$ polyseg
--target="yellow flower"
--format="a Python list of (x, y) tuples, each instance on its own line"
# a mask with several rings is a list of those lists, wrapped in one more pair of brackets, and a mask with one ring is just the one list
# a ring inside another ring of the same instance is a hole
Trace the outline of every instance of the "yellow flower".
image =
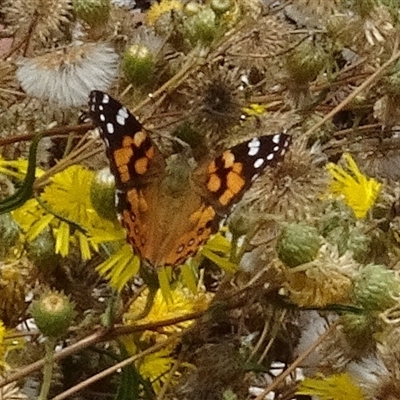
[(159, 3), (154, 3), (147, 12), (147, 23), (151, 26), (164, 14), (171, 11), (176, 10), (181, 10), (182, 8), (182, 4), (180, 1), (176, 0), (163, 0)]
[[(175, 347), (174, 343), (165, 347), (158, 351), (139, 359), (135, 365), (142, 377), (151, 383), (152, 387), (156, 393), (159, 393), (162, 387), (163, 382), (169, 379), (169, 372), (176, 361), (172, 356)], [(128, 354), (133, 355), (140, 353), (140, 350), (135, 343), (134, 339), (131, 335), (122, 337), (122, 342)]]
[[(170, 291), (170, 299), (165, 299), (161, 290), (158, 290), (154, 298), (151, 309), (147, 315), (139, 321), (142, 323), (151, 323), (179, 317), (198, 311), (204, 311), (207, 309), (212, 297), (211, 294), (203, 292), (195, 295), (186, 288), (179, 286)], [(143, 311), (146, 304), (148, 294), (148, 290), (145, 290), (136, 301), (132, 303), (128, 312), (125, 316), (125, 320), (128, 325), (132, 319), (133, 320)], [(194, 320), (188, 320), (178, 324), (164, 327), (163, 330), (164, 334), (169, 334), (179, 332), (192, 324)], [(165, 336), (158, 333), (148, 332), (142, 336), (149, 336), (156, 339)]]
[(40, 198), (53, 210), (76, 223), (81, 224), (87, 224), (93, 217), (95, 213), (91, 204), (90, 197), (90, 188), (94, 176), (93, 172), (78, 165), (75, 165), (54, 176), (50, 185), (46, 188)]
[(163, 381), (168, 380), (168, 373), (171, 369), (175, 361), (171, 354), (173, 349), (169, 348), (165, 348), (157, 352), (151, 354), (143, 358), (139, 366), (139, 371), (142, 377), (153, 383), (151, 384), (156, 393), (159, 393), (161, 390)]
[(93, 172), (79, 165), (75, 165), (55, 175), (38, 199), (32, 199), (28, 201), (21, 207), (13, 212), (13, 217), (25, 233), (27, 241), (32, 241), (45, 229), (50, 226), (56, 241), (55, 251), (65, 257), (70, 253), (70, 244), (76, 244), (80, 249), (82, 258), (86, 260), (91, 258), (93, 250), (97, 252), (99, 243), (118, 241), (125, 238), (125, 234), (120, 224), (112, 222), (99, 216), (92, 206), (90, 194), (90, 187), (94, 176)]
[(242, 109), (247, 115), (252, 116), (258, 116), (263, 114), (266, 112), (266, 108), (264, 105), (260, 104), (252, 103), (247, 107), (243, 107), (243, 109)]
[[(21, 159), (17, 160), (5, 160), (0, 155), (0, 173), (2, 174), (22, 180), (24, 179), (27, 172), (28, 166), (28, 160)], [(45, 172), (39, 168), (36, 168), (35, 176), (38, 177), (42, 176)]]
[(8, 330), (4, 327), (4, 323), (0, 320), (0, 370), (4, 370), (4, 369), (8, 368), (8, 363), (7, 365), (6, 359), (10, 351), (21, 348), (23, 345), (23, 339), (11, 339), (7, 337), (13, 332)]
[(374, 204), (380, 191), (382, 184), (377, 181), (362, 174), (354, 160), (349, 153), (344, 153), (343, 156), (347, 164), (346, 169), (330, 162), (326, 167), (332, 178), (329, 190), (332, 195), (342, 197), (347, 205), (354, 211), (356, 217), (360, 219), (365, 217), (370, 209)]
[(318, 396), (318, 399), (323, 400), (345, 400), (349, 399), (356, 400), (365, 400), (359, 387), (357, 387), (348, 374), (343, 373), (326, 377), (310, 378), (306, 378), (300, 385), (299, 389), (296, 394), (303, 395)]
[(140, 258), (133, 254), (131, 246), (127, 243), (114, 253), (105, 261), (99, 265), (96, 269), (101, 276), (108, 280), (111, 286), (120, 292), (131, 278), (139, 272), (140, 264)]

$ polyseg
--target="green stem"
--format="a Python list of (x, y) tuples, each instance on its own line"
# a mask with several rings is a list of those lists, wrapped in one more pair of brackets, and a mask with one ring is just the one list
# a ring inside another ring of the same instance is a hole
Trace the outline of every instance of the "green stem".
[(47, 400), (49, 393), (51, 385), (53, 372), (54, 356), (55, 347), (56, 343), (56, 339), (52, 338), (47, 338), (45, 345), (46, 350), (45, 361), (43, 371), (43, 382), (38, 400)]

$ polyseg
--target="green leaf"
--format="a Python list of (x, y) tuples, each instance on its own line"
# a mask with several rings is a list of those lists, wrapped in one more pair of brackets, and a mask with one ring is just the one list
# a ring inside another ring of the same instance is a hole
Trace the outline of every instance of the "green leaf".
[(0, 202), (0, 214), (7, 213), (21, 206), (28, 200), (32, 197), (33, 193), (33, 185), (35, 180), (37, 147), (42, 137), (42, 134), (37, 134), (33, 139), (32, 143), (30, 147), (28, 160), (29, 162), (26, 176), (21, 187), (12, 195)]

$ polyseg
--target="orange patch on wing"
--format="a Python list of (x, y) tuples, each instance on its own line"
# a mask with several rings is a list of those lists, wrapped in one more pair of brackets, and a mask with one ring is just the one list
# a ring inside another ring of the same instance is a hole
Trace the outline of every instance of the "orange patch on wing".
[(131, 178), (127, 165), (123, 165), (118, 168), (119, 174), (119, 175), (121, 182), (128, 182)]
[(235, 162), (232, 167), (232, 171), (238, 174), (241, 174), (243, 170), (243, 164), (238, 162)]
[(227, 188), (234, 194), (235, 194), (239, 193), (241, 189), (245, 186), (245, 180), (238, 174), (234, 172), (229, 172), (227, 176)]
[(148, 159), (153, 159), (155, 154), (155, 150), (154, 146), (151, 146), (146, 152), (145, 154)]
[(210, 206), (201, 206), (203, 207), (191, 214), (189, 218), (191, 229), (187, 232), (178, 240), (174, 249), (163, 261), (164, 265), (170, 265), (177, 266), (185, 262), (190, 257), (196, 254), (198, 250), (208, 239), (212, 232), (211, 227), (207, 227), (207, 224), (215, 218), (216, 214), (215, 210)]
[(142, 144), (147, 138), (147, 134), (142, 130), (140, 131), (135, 133), (132, 143), (137, 147), (140, 147)]
[(135, 172), (140, 175), (141, 175), (145, 174), (148, 170), (149, 159), (147, 157), (144, 157), (140, 158), (135, 161)]
[(120, 166), (128, 164), (131, 159), (133, 155), (133, 151), (132, 148), (128, 147), (123, 147), (118, 149), (113, 152), (113, 157), (116, 165), (119, 169)]
[(133, 143), (134, 145), (134, 141), (132, 137), (128, 136), (124, 136), (122, 142), (122, 147), (125, 148), (130, 148)]
[(222, 154), (222, 158), (224, 162), (224, 166), (225, 168), (229, 168), (233, 166), (235, 161), (235, 158), (233, 154), (229, 149)]
[[(234, 167), (227, 175), (226, 180), (227, 189), (224, 192), (218, 199), (222, 206), (227, 206), (243, 188), (245, 185), (245, 180), (237, 173), (233, 171)], [(241, 164), (237, 162), (238, 166), (237, 169), (241, 170)]]
[(221, 179), (214, 173), (215, 174), (211, 174), (207, 183), (207, 189), (212, 192), (216, 192), (220, 189), (221, 185)]
[(136, 213), (139, 212), (146, 212), (148, 209), (148, 205), (142, 193), (135, 189), (130, 189), (127, 193), (127, 200), (131, 207), (132, 212)]
[(215, 161), (213, 161), (209, 164), (208, 169), (208, 173), (210, 174), (214, 174), (217, 170), (217, 169)]

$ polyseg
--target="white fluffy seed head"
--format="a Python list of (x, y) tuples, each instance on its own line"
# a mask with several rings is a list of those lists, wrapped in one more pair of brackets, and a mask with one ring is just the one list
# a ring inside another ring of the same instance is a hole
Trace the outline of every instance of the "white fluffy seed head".
[(31, 96), (46, 100), (60, 107), (78, 107), (86, 104), (90, 91), (95, 90), (107, 91), (117, 74), (119, 57), (111, 47), (104, 43), (74, 45), (63, 51), (58, 50), (48, 54), (30, 59), (25, 58), (19, 61), (16, 75), (24, 91)]

